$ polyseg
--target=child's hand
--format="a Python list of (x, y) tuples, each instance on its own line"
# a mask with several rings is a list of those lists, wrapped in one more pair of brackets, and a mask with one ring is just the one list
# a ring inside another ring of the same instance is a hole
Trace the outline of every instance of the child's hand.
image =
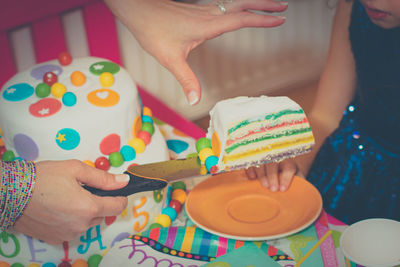
[(37, 174), (36, 183), (33, 192), (32, 198), (21, 216), (15, 223), (14, 228), (20, 232), (51, 244), (55, 244), (71, 240), (89, 228), (98, 224), (103, 220), (105, 216), (115, 216), (120, 214), (125, 208), (127, 204), (127, 197), (100, 197), (92, 194), (82, 188), (81, 184), (85, 184), (102, 189), (116, 189), (121, 188), (127, 185), (129, 178), (127, 175), (114, 175), (98, 169), (89, 166), (77, 160), (69, 160), (67, 161), (44, 161), (36, 164)]
[(293, 178), (297, 171), (297, 165), (293, 159), (287, 159), (278, 163), (271, 163), (263, 165), (259, 167), (251, 167), (246, 170), (246, 173), (249, 179), (254, 179), (258, 178), (263, 186), (268, 188), (274, 192), (278, 190), (281, 191), (286, 191), (289, 187)]
[[(174, 75), (181, 85), (190, 105), (200, 101), (201, 92), (200, 83), (187, 62), (187, 57), (192, 50), (205, 41), (216, 37), (224, 33), (246, 27), (273, 27), (281, 25), (285, 21), (284, 17), (274, 16), (270, 13), (256, 13), (252, 11), (283, 12), (287, 7), (287, 3), (270, 0), (242, 0), (226, 1), (213, 0), (205, 5), (183, 3), (175, 1), (149, 0), (105, 0), (107, 4), (113, 12), (127, 27), (133, 34), (142, 47)], [(221, 3), (225, 6), (225, 13), (217, 6)]]

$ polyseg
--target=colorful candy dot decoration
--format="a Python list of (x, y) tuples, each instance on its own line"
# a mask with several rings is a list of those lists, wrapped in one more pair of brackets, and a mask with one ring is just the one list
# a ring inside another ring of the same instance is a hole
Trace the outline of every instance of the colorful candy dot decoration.
[(182, 181), (177, 181), (179, 182), (175, 182), (172, 184), (172, 188), (173, 190), (177, 189), (181, 189), (185, 191), (186, 191), (186, 184)]
[(178, 214), (176, 210), (171, 207), (167, 207), (162, 210), (162, 214), (164, 214), (168, 216), (171, 220), (172, 221), (174, 221), (177, 217)]
[(49, 85), (50, 86), (51, 86), (58, 81), (58, 77), (55, 73), (51, 72), (46, 72), (43, 76), (43, 82)]
[(149, 132), (145, 131), (139, 131), (139, 134), (138, 132), (137, 137), (143, 140), (146, 145), (150, 144), (151, 140), (151, 134)]
[(196, 149), (199, 154), (201, 150), (205, 148), (210, 148), (210, 149), (212, 148), (211, 144), (211, 140), (207, 138), (203, 137), (199, 139), (196, 142)]
[(46, 83), (40, 83), (36, 86), (35, 90), (35, 94), (40, 98), (44, 98), (50, 95), (51, 91), (51, 90), (50, 86)]
[(175, 199), (171, 199), (168, 205), (170, 207), (171, 207), (177, 211), (178, 214), (181, 210), (182, 206), (181, 202)]
[(110, 164), (109, 160), (105, 157), (104, 156), (100, 157), (96, 159), (94, 164), (96, 168), (106, 171), (108, 171), (109, 170), (111, 165)]
[(51, 93), (54, 97), (58, 98), (62, 98), (62, 97), (65, 93), (67, 90), (64, 84), (56, 82), (57, 83), (52, 84), (51, 87)]
[(120, 153), (122, 154), (124, 161), (130, 161), (136, 158), (136, 152), (134, 148), (128, 145), (126, 145), (121, 148)]
[(168, 215), (164, 214), (160, 214), (156, 219), (156, 222), (160, 224), (161, 225), (163, 226), (161, 227), (169, 227), (171, 224), (171, 219)]
[(66, 52), (61, 52), (58, 57), (58, 60), (61, 65), (65, 66), (71, 64), (72, 60), (72, 55), (71, 57), (70, 53)]
[(134, 148), (137, 154), (143, 153), (145, 150), (146, 145), (144, 141), (142, 139), (138, 138), (134, 138), (128, 141), (128, 145)]
[(14, 160), (15, 156), (14, 152), (10, 150), (6, 150), (8, 151), (5, 151), (2, 157), (2, 160), (8, 162)]
[(69, 106), (70, 107), (75, 105), (77, 101), (77, 98), (75, 94), (71, 92), (66, 92), (62, 97), (62, 101), (65, 106)]
[(152, 117), (152, 113), (151, 109), (146, 106), (144, 108), (143, 106), (143, 111), (142, 112), (144, 116), (148, 116)]
[(171, 198), (176, 200), (180, 202), (182, 204), (184, 204), (187, 196), (185, 190), (181, 189), (176, 189), (172, 191), (172, 193)]
[(114, 83), (114, 75), (109, 72), (102, 72), (104, 73), (100, 74), (99, 81), (100, 79), (100, 84), (104, 87), (111, 87)]
[(92, 254), (94, 255), (90, 256), (87, 262), (89, 267), (97, 267), (100, 263), (102, 259), (102, 256), (97, 254)]
[(111, 166), (115, 167), (119, 167), (120, 166), (124, 163), (124, 159), (121, 153), (119, 152), (112, 152), (109, 156), (109, 161)]
[(142, 118), (142, 123), (148, 122), (149, 123), (153, 124), (153, 120), (150, 116), (146, 115), (143, 115)]
[(199, 158), (202, 164), (202, 167), (204, 164), (205, 168), (205, 169), (201, 168), (201, 174), (206, 174), (207, 172), (213, 174), (218, 172), (218, 163), (219, 159), (215, 154), (214, 149), (213, 149), (211, 140), (207, 138), (203, 137), (203, 138), (198, 139), (196, 143), (196, 149), (198, 153)]
[(158, 223), (152, 223), (149, 227), (149, 229), (160, 228), (162, 227), (162, 225)]
[(94, 167), (95, 167), (95, 163), (91, 162), (93, 161), (87, 160), (86, 160), (82, 161), (82, 162), (89, 166)]
[(142, 126), (141, 130), (144, 131), (146, 131), (150, 133), (150, 135), (153, 135), (154, 131), (154, 126), (153, 124), (148, 122), (144, 122), (143, 124), (142, 122)]
[(87, 262), (85, 260), (81, 259), (77, 259), (72, 263), (72, 267), (87, 267), (89, 266)]
[(80, 71), (75, 71), (71, 74), (70, 79), (72, 84), (76, 86), (81, 86), (86, 83), (86, 78), (85, 74), (84, 74)]

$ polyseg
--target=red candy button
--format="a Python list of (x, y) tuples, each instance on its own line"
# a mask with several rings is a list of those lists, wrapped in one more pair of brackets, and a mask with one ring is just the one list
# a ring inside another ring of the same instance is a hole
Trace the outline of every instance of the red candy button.
[(180, 212), (182, 205), (178, 200), (174, 199), (172, 199), (169, 203), (169, 205), (167, 206), (171, 207), (178, 213)]
[(70, 53), (66, 52), (63, 52), (59, 54), (58, 59), (59, 63), (64, 66), (69, 65), (72, 61), (72, 55), (71, 57)]
[(119, 152), (120, 148), (120, 136), (116, 134), (111, 134), (103, 138), (103, 139), (100, 144), (100, 150), (104, 155), (108, 155), (112, 153), (113, 152)]
[(107, 158), (105, 157), (100, 157), (95, 160), (95, 167), (102, 170), (107, 171), (110, 169), (110, 164)]
[(56, 74), (52, 72), (46, 72), (43, 77), (43, 82), (49, 85), (50, 86), (51, 86), (58, 81), (58, 78)]
[(146, 145), (148, 145), (151, 141), (151, 134), (149, 132), (145, 131), (139, 131), (139, 134), (138, 132), (137, 137), (143, 140)]

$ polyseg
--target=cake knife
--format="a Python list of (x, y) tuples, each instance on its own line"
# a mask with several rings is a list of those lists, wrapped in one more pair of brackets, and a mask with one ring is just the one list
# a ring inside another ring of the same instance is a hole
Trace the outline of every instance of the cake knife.
[(167, 186), (169, 182), (206, 175), (201, 173), (201, 164), (198, 157), (190, 157), (192, 158), (171, 160), (160, 162), (145, 164), (132, 166), (124, 173), (130, 175), (130, 180), (127, 186), (116, 190), (104, 190), (87, 186), (85, 184), (83, 187), (93, 194), (101, 196), (127, 196), (140, 192), (158, 190)]

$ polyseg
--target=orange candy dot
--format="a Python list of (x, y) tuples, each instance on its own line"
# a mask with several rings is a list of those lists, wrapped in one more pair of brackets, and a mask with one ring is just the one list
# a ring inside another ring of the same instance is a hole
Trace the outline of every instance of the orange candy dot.
[(146, 115), (152, 117), (152, 112), (150, 108), (146, 106), (144, 106), (143, 109), (143, 115)]
[(214, 151), (215, 156), (219, 157), (220, 155), (221, 147), (221, 143), (218, 135), (217, 132), (214, 132), (212, 135), (211, 141), (212, 145), (213, 153)]
[(178, 201), (182, 204), (184, 204), (187, 196), (186, 192), (182, 189), (176, 189), (172, 191), (171, 199), (174, 199)]
[(7, 262), (1, 261), (0, 263), (0, 267), (9, 267), (10, 266)]
[(95, 168), (95, 166), (94, 162), (93, 162), (89, 160), (83, 160), (85, 161), (81, 161), (84, 163), (94, 168)]
[(86, 77), (82, 72), (78, 71), (74, 71), (71, 75), (70, 77), (71, 81), (72, 84), (76, 86), (82, 86), (86, 81)]
[(89, 266), (87, 262), (85, 260), (81, 259), (77, 259), (72, 263), (72, 267), (87, 267)]

